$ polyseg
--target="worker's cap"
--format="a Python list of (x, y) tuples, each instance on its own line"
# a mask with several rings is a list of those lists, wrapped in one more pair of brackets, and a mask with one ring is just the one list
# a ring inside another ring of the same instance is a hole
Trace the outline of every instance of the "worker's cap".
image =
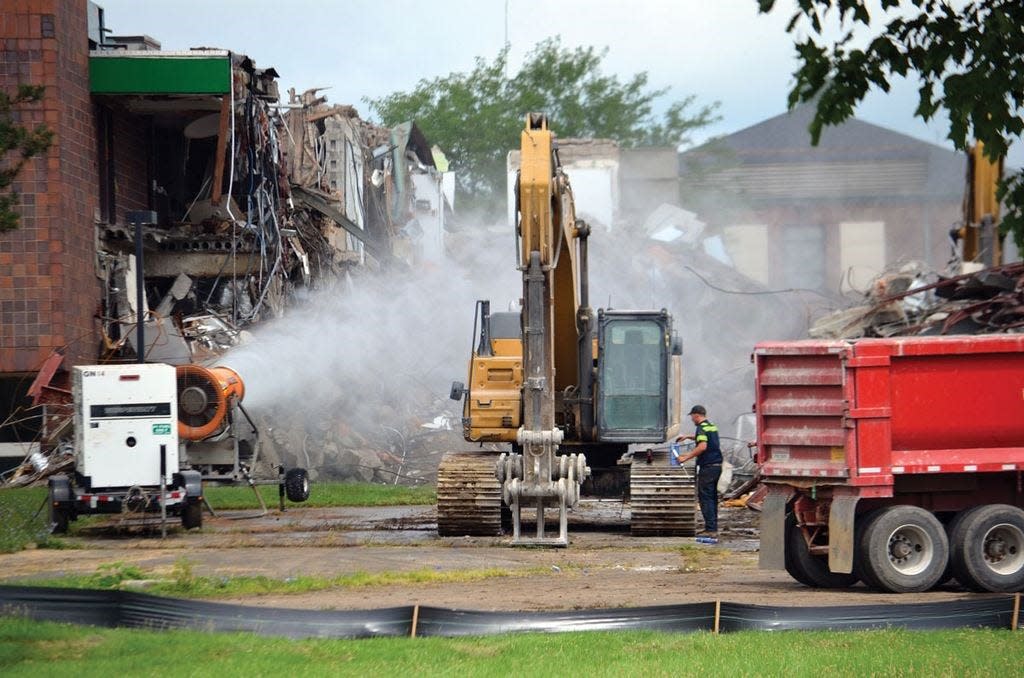
[(688, 414), (690, 415), (697, 414), (702, 415), (706, 415), (706, 410), (704, 406), (700, 405), (694, 405)]

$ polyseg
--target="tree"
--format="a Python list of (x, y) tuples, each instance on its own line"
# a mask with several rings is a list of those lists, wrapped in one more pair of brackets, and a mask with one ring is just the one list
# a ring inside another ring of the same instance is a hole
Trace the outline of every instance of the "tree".
[[(954, 6), (947, 0), (874, 0), (871, 4), (881, 8), (888, 22), (880, 29), (873, 26), (867, 0), (796, 0), (797, 7), (786, 30), (791, 33), (806, 32), (807, 37), (795, 44), (800, 62), (789, 98), (789, 107), (816, 99), (816, 112), (810, 127), (812, 142), (817, 145), (823, 126), (839, 124), (852, 116), (855, 108), (873, 86), (887, 92), (894, 77), (916, 76), (920, 80), (918, 106), (914, 114), (928, 122), (940, 109), (949, 113), (949, 138), (958, 150), (965, 150), (973, 138), (983, 142), (986, 154), (993, 160), (1005, 155), (1009, 144), (1024, 131), (1024, 4), (1021, 0), (966, 0)], [(1006, 207), (1002, 222), (1002, 233), (1012, 233), (1018, 247), (1024, 249), (1024, 173), (1008, 172), (998, 192)], [(762, 14), (772, 11), (777, 0), (757, 0)], [(824, 35), (838, 25), (840, 37), (829, 45)], [(866, 30), (870, 39), (865, 47), (857, 46)]]
[(638, 73), (626, 81), (601, 73), (601, 64), (608, 51), (591, 47), (565, 48), (556, 36), (536, 44), (517, 73), (508, 76), (508, 49), (502, 50), (491, 62), (478, 57), (473, 70), (420, 81), (412, 91), (395, 93), (368, 101), (386, 126), (413, 119), (428, 139), (440, 146), (458, 169), (459, 186), (470, 203), (495, 214), (503, 211), (506, 179), (505, 159), (508, 151), (517, 148), (527, 111), (545, 111), (559, 137), (612, 138), (627, 147), (662, 145), (675, 146), (689, 141), (689, 133), (716, 120), (717, 103), (703, 106), (692, 115), (693, 95), (672, 103), (660, 117), (653, 112), (656, 101), (667, 93), (667, 89), (649, 89), (647, 72)]
[(16, 120), (13, 109), (21, 104), (38, 102), (42, 99), (45, 87), (22, 84), (12, 98), (8, 93), (0, 91), (0, 232), (16, 229), (19, 223), (19, 215), (16, 210), (18, 203), (18, 194), (10, 188), (16, 176), (28, 160), (46, 151), (52, 143), (54, 133), (41, 123), (31, 129), (22, 125)]

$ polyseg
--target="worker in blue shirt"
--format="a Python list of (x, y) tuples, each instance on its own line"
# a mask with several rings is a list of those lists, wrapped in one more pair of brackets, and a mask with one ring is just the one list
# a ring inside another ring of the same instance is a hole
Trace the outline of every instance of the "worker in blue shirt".
[(718, 537), (717, 512), (718, 505), (717, 486), (722, 470), (723, 457), (720, 446), (718, 428), (707, 419), (705, 406), (695, 404), (688, 413), (696, 427), (695, 434), (676, 437), (676, 441), (693, 440), (697, 444), (692, 451), (678, 460), (680, 464), (696, 457), (697, 475), (697, 488), (698, 498), (704, 522), (704, 530), (698, 533), (698, 538), (703, 541), (716, 542)]

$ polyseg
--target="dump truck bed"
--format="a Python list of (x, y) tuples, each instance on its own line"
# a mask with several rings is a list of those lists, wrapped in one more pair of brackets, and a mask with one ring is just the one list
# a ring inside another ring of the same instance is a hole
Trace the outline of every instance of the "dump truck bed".
[(789, 481), (873, 488), (873, 496), (890, 496), (895, 476), (908, 474), (971, 473), (1024, 470), (1024, 334), (944, 337), (908, 337), (846, 341), (762, 342), (755, 347), (756, 383), (756, 409), (763, 477), (769, 481)]

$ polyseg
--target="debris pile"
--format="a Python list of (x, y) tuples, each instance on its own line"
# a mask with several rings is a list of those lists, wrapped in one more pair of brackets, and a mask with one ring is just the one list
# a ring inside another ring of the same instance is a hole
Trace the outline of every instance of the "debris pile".
[(921, 264), (904, 264), (875, 278), (863, 303), (830, 314), (815, 322), (808, 332), (812, 338), (841, 339), (919, 335), (980, 334), (1024, 331), (1024, 261), (950, 277), (928, 273)]
[[(400, 398), (388, 398), (386, 402), (362, 400), (352, 394), (341, 394), (341, 384), (336, 399), (317, 402), (315, 408), (305, 410), (298, 417), (294, 409), (285, 405), (268, 408), (257, 419), (264, 432), (262, 443), (264, 453), (287, 466), (299, 466), (309, 469), (312, 480), (336, 480), (408, 485), (435, 482), (438, 462), (445, 452), (467, 446), (461, 435), (461, 428), (451, 405), (432, 393), (414, 391), (402, 393)], [(378, 419), (366, 419), (366, 409), (373, 409)]]

